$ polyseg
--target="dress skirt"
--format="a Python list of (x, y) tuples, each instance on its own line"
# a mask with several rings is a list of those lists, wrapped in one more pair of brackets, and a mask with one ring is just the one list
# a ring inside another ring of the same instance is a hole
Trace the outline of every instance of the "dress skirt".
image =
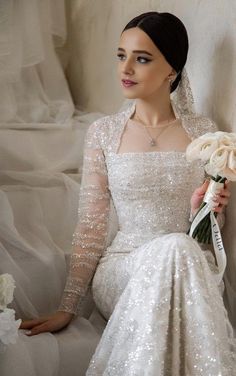
[(86, 374), (88, 376), (206, 376), (233, 376), (236, 368), (236, 346), (232, 328), (228, 318), (219, 287), (216, 283), (214, 275), (217, 269), (208, 262), (210, 251), (204, 252), (196, 241), (183, 233), (172, 233), (158, 236), (154, 238), (127, 254), (118, 253), (104, 256), (101, 260), (93, 280), (93, 295), (97, 306), (108, 322)]

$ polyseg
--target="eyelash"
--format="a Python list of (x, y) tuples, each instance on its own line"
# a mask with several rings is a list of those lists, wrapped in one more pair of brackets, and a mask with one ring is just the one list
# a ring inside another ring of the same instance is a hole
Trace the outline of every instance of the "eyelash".
[[(138, 56), (136, 60), (141, 64), (146, 64), (150, 62), (151, 60), (145, 57)], [(125, 55), (123, 54), (117, 54), (118, 59), (121, 61), (125, 60), (122, 58), (125, 58)]]

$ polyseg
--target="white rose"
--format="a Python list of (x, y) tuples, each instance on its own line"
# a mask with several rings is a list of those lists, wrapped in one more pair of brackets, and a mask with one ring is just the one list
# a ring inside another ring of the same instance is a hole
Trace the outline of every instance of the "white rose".
[(229, 152), (228, 161), (227, 165), (226, 166), (223, 171), (220, 172), (220, 176), (224, 176), (225, 177), (229, 180), (232, 181), (236, 181), (236, 148)]
[(16, 343), (16, 341), (18, 334), (18, 330), (21, 323), (20, 319), (16, 321), (15, 318), (15, 310), (6, 308), (3, 312), (0, 313), (0, 341), (5, 345), (12, 344)]
[(227, 146), (232, 148), (236, 148), (236, 135), (235, 133), (221, 132), (222, 134), (220, 136), (219, 142), (220, 146)]
[(200, 159), (205, 162), (209, 160), (212, 154), (219, 146), (218, 138), (216, 137), (214, 133), (207, 133), (202, 136), (192, 141), (188, 146), (186, 150), (186, 157), (189, 162), (195, 160)]
[(228, 163), (228, 167), (232, 170), (233, 170), (236, 175), (236, 148), (232, 150), (231, 150), (229, 154)]
[(213, 133), (214, 137), (218, 139), (219, 140), (225, 136), (232, 134), (227, 132), (221, 131), (217, 131)]
[(4, 310), (8, 304), (12, 302), (13, 298), (13, 294), (15, 286), (15, 282), (12, 276), (11, 275), (6, 273), (7, 274), (4, 274), (0, 275), (0, 310)]
[(205, 169), (209, 175), (215, 176), (217, 175), (224, 176), (223, 173), (223, 172), (227, 166), (229, 154), (232, 149), (226, 146), (222, 146), (216, 150), (212, 155), (210, 159), (208, 164), (205, 167)]
[(213, 176), (211, 177), (216, 177), (218, 175), (218, 171), (215, 170), (214, 166), (213, 166), (209, 163), (207, 163), (204, 168), (208, 175)]

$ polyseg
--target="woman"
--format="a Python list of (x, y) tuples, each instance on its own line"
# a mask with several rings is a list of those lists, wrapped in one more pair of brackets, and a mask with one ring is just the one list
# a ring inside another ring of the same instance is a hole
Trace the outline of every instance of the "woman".
[[(141, 15), (130, 21), (122, 33), (118, 50), (118, 70), (125, 98), (136, 99), (134, 104), (125, 111), (99, 120), (92, 124), (87, 133), (84, 152), (84, 166), (79, 205), (79, 221), (74, 236), (70, 270), (60, 308), (55, 315), (25, 323), (23, 327), (31, 329), (30, 335), (46, 331), (56, 331), (68, 324), (74, 315), (79, 312), (91, 279), (94, 300), (101, 313), (109, 321), (87, 371), (87, 375), (192, 375), (232, 375), (236, 365), (235, 354), (235, 342), (220, 292), (214, 277), (217, 271), (213, 253), (185, 234), (189, 226), (189, 213), (194, 214), (199, 206), (208, 185), (204, 178), (203, 166), (199, 163), (187, 163), (185, 155), (185, 150), (190, 141), (204, 133), (217, 130), (213, 122), (194, 113), (191, 92), (184, 67), (187, 58), (188, 40), (186, 29), (178, 18), (168, 13), (149, 12)], [(110, 203), (112, 198), (118, 217), (119, 229), (111, 245), (104, 250), (107, 232)], [(215, 200), (215, 210), (222, 222), (223, 209), (228, 203), (230, 193), (227, 183)], [(169, 96), (177, 92), (174, 100)]]

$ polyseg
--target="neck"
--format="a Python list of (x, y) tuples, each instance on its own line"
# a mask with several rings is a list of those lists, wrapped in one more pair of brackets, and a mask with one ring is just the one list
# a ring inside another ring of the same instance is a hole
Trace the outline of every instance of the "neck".
[(169, 91), (163, 92), (163, 89), (161, 93), (156, 93), (152, 97), (144, 98), (140, 98), (136, 100), (136, 110), (135, 112), (140, 119), (146, 124), (149, 124), (154, 126), (166, 121), (171, 121), (175, 119), (175, 115), (171, 104)]

